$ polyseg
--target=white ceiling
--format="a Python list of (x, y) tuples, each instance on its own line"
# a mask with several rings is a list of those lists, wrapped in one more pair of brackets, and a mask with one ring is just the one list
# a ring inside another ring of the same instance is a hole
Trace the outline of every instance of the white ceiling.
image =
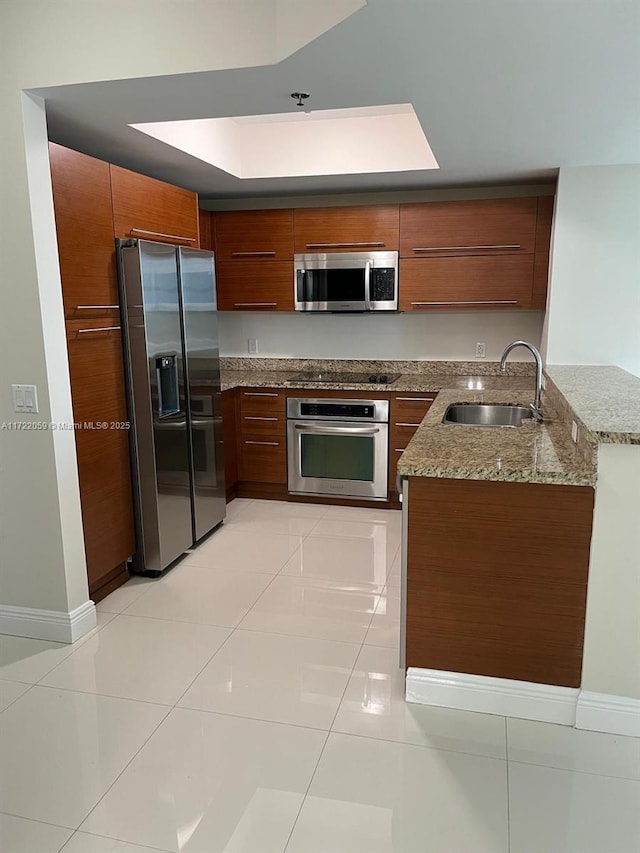
[[(195, 190), (209, 198), (260, 196), (538, 182), (554, 177), (559, 166), (640, 163), (640, 0), (369, 0), (365, 7), (277, 65), (173, 76), (84, 84), (37, 90), (47, 101), (51, 139), (110, 161)], [(128, 124), (296, 112), (291, 91), (310, 91), (309, 109), (327, 110), (412, 103), (440, 169), (343, 175), (241, 179), (133, 129)]]

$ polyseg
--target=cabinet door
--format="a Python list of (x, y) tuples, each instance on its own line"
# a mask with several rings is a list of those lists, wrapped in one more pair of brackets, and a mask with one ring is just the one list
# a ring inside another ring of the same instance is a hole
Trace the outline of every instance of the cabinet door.
[(268, 310), (294, 311), (294, 285), (293, 262), (271, 261), (222, 261), (216, 263), (218, 310), (255, 311)]
[(554, 200), (554, 196), (538, 197), (538, 209), (535, 246), (533, 280), (532, 302), (531, 308), (543, 310), (546, 308), (549, 266), (550, 245), (552, 225), (552, 219)]
[(82, 511), (89, 586), (91, 594), (100, 588), (135, 550), (129, 445), (120, 330), (101, 331), (105, 327), (118, 324), (99, 321), (67, 320), (67, 339)]
[(453, 257), (412, 259), (402, 259), (400, 263), (400, 311), (443, 310), (501, 310), (526, 309), (531, 307), (533, 268), (533, 254), (526, 255)]
[(413, 257), (480, 254), (497, 254), (530, 253), (534, 251), (537, 208), (537, 198), (493, 199), (400, 205), (400, 253), (402, 257)]
[(224, 448), (225, 474), (225, 482), (227, 493), (235, 489), (238, 479), (238, 455), (237, 451), (238, 431), (238, 398), (237, 389), (222, 392), (222, 405)]
[(109, 164), (50, 142), (49, 152), (57, 237), (65, 316), (69, 318), (92, 317), (106, 318), (119, 316), (118, 304), (119, 300), (117, 283)]
[(200, 244), (200, 248), (212, 251), (214, 250), (213, 217), (212, 213), (210, 211), (199, 209), (199, 222)]
[(295, 253), (384, 250), (398, 250), (399, 210), (398, 205), (376, 205), (363, 207), (343, 207), (304, 209), (296, 209), (294, 213), (295, 243)]
[(111, 180), (115, 235), (122, 238), (134, 237), (182, 244), (194, 247), (199, 246), (197, 194), (116, 166), (111, 165)]
[(244, 211), (217, 212), (214, 216), (216, 256), (218, 260), (293, 260), (293, 210), (249, 210)]
[(287, 481), (286, 456), (286, 439), (282, 436), (267, 436), (260, 434), (243, 434), (240, 440), (240, 462), (239, 466), (240, 480), (246, 482), (280, 484), (284, 485)]

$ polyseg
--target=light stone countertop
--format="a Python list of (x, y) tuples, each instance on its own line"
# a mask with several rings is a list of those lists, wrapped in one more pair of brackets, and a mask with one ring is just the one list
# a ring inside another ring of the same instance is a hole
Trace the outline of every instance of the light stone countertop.
[(346, 390), (371, 391), (373, 396), (376, 391), (391, 392), (437, 392), (443, 389), (478, 390), (530, 390), (532, 400), (535, 381), (532, 376), (440, 375), (402, 374), (395, 382), (387, 384), (359, 383), (338, 384), (296, 381), (291, 378), (299, 371), (273, 371), (257, 369), (238, 370), (222, 369), (221, 374), (221, 385), (223, 392), (238, 387), (262, 387), (313, 390)]
[(544, 423), (527, 422), (519, 428), (485, 428), (470, 426), (442, 424), (442, 419), (449, 404), (480, 402), (527, 405), (532, 401), (528, 392), (490, 391), (486, 392), (446, 390), (440, 393), (398, 462), (398, 473), (403, 476), (419, 476), (443, 478), (587, 486), (595, 485), (595, 472), (592, 466), (588, 465), (571, 440), (564, 423), (552, 410), (546, 409)]
[(611, 443), (640, 444), (640, 378), (614, 366), (548, 366), (545, 371), (577, 419), (590, 440), (596, 443)]

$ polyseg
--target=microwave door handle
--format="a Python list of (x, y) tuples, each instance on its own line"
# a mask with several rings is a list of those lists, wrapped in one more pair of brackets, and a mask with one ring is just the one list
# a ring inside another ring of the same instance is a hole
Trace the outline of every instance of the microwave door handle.
[(367, 260), (365, 264), (364, 279), (365, 301), (365, 310), (371, 310), (370, 289), (370, 281), (371, 265), (371, 261)]

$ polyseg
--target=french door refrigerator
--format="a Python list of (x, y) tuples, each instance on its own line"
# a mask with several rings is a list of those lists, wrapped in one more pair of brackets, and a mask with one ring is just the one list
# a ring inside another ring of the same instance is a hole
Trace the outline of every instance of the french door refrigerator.
[(223, 520), (226, 514), (223, 454), (219, 349), (216, 304), (214, 257), (213, 252), (142, 240), (117, 240), (117, 250), (124, 351), (129, 407), (137, 549), (133, 564), (134, 571), (157, 575)]

